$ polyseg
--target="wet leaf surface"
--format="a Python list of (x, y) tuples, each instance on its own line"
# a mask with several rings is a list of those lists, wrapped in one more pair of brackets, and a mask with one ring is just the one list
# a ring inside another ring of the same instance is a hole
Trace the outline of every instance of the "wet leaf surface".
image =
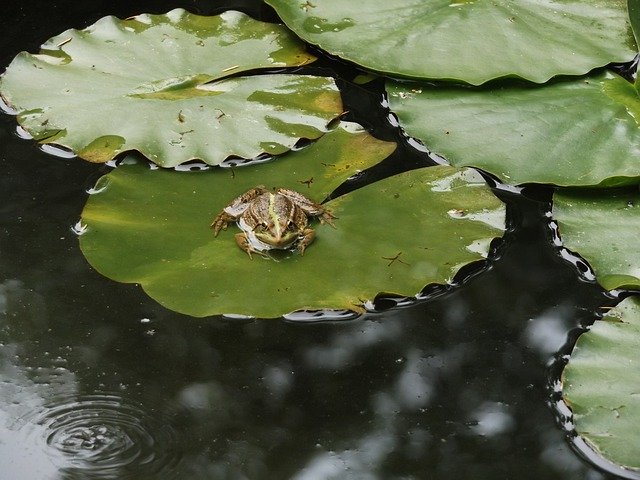
[(338, 0), (309, 1), (305, 0), (267, 0), (276, 10), (287, 26), (303, 39), (329, 52), (370, 69), (393, 75), (413, 78), (457, 80), (477, 85), (496, 78), (515, 76), (541, 83), (556, 75), (580, 75), (611, 62), (631, 61), (637, 48), (629, 29), (626, 2), (622, 0), (603, 2), (599, 0), (579, 1), (518, 1), (501, 0), (492, 2), (443, 0), (432, 1), (400, 0), (369, 0), (357, 3)]
[(627, 468), (640, 470), (640, 444), (637, 432), (637, 427), (640, 416), (640, 371), (640, 297), (634, 296), (626, 299), (593, 325), (590, 330), (580, 336), (564, 371), (564, 397), (573, 412), (576, 431), (587, 441), (590, 446), (610, 461)]
[(640, 98), (633, 84), (612, 73), (603, 73), (577, 80), (558, 82), (539, 87), (519, 86), (505, 86), (490, 88), (433, 87), (389, 81), (387, 87), (391, 109), (398, 115), (401, 125), (408, 134), (423, 141), (428, 148), (457, 166), (474, 166), (490, 172), (508, 184), (544, 183), (565, 186), (613, 186), (638, 182), (640, 174)]
[(594, 270), (598, 282), (606, 289), (629, 288), (640, 289), (640, 241), (638, 235), (640, 228), (640, 193), (637, 188), (582, 193), (578, 192), (560, 191), (554, 195), (553, 218), (558, 222), (559, 230), (564, 246), (586, 259)]
[(364, 132), (343, 127), (322, 137), (314, 146), (288, 154), (275, 162), (234, 169), (181, 174), (165, 171), (150, 171), (142, 165), (121, 166), (100, 180), (81, 217), (88, 229), (81, 237), (81, 248), (88, 261), (103, 275), (121, 282), (140, 283), (148, 294), (169, 309), (198, 317), (226, 313), (272, 318), (299, 309), (362, 309), (362, 303), (383, 292), (414, 296), (427, 284), (448, 282), (461, 266), (486, 257), (491, 239), (502, 234), (504, 226), (504, 207), (476, 172), (448, 167), (425, 168), (393, 176), (332, 200), (325, 205), (336, 215), (336, 228), (312, 222), (318, 236), (302, 255), (290, 251), (269, 259), (256, 254), (252, 260), (235, 243), (234, 234), (240, 231), (232, 225), (215, 238), (209, 226), (213, 217), (236, 196), (258, 185), (293, 188), (318, 202), (355, 172), (382, 161), (396, 146), (375, 139)]
[(84, 30), (69, 30), (47, 41), (38, 55), (21, 52), (0, 78), (0, 92), (8, 104), (17, 111), (19, 123), (37, 140), (69, 147), (90, 162), (104, 162), (126, 150), (137, 150), (161, 166), (171, 167), (193, 159), (200, 159), (210, 164), (218, 164), (229, 156), (252, 158), (262, 153), (279, 154), (288, 150), (301, 138), (315, 139), (325, 133), (327, 124), (342, 112), (341, 97), (332, 78), (288, 74), (244, 75), (248, 72), (303, 65), (316, 59), (282, 26), (257, 21), (239, 12), (229, 11), (217, 16), (199, 16), (177, 9), (163, 15), (139, 15), (126, 20), (107, 16)]
[(629, 17), (632, 29), (636, 40), (636, 44), (640, 44), (640, 0), (628, 0), (627, 5), (629, 13)]

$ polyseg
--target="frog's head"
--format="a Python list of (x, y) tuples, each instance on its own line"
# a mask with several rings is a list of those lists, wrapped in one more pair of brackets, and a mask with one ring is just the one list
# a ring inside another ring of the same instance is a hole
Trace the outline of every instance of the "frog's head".
[(283, 195), (275, 194), (270, 194), (267, 213), (260, 223), (255, 226), (254, 233), (257, 239), (262, 242), (275, 248), (283, 249), (289, 247), (299, 239), (307, 224), (307, 218), (305, 213), (301, 210), (289, 199)]
[(258, 226), (254, 231), (256, 238), (260, 241), (275, 248), (284, 249), (290, 247), (300, 236), (300, 232), (276, 223), (266, 227), (263, 225)]

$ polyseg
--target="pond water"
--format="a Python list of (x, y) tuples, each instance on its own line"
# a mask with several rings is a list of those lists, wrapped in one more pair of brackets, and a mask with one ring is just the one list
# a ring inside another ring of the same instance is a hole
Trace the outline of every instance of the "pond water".
[[(556, 420), (553, 389), (554, 362), (568, 351), (581, 327), (594, 321), (601, 307), (614, 303), (555, 248), (547, 216), (549, 191), (530, 191), (530, 198), (507, 192), (500, 194), (507, 203), (511, 228), (485, 269), (470, 270), (455, 288), (430, 290), (424, 299), (353, 319), (328, 322), (269, 320), (258, 321), (218, 318), (194, 319), (165, 310), (134, 285), (115, 284), (92, 270), (82, 256), (73, 230), (91, 186), (109, 168), (46, 154), (33, 142), (19, 138), (13, 116), (0, 114), (0, 480), (69, 479), (499, 479), (601, 479), (614, 477), (576, 453)], [(82, 28), (111, 13), (123, 18), (142, 12), (161, 13), (179, 6), (204, 15), (235, 7), (260, 18), (275, 19), (273, 13), (257, 1), (120, 1), (23, 1), (3, 5), (0, 62), (4, 68), (19, 50), (36, 51), (41, 42), (69, 27)], [(342, 83), (350, 116), (382, 138), (399, 137), (380, 105), (381, 95), (375, 84), (367, 89)], [(374, 175), (415, 166), (430, 160), (415, 151), (404, 147)], [(324, 58), (321, 65), (353, 78), (353, 69)]]

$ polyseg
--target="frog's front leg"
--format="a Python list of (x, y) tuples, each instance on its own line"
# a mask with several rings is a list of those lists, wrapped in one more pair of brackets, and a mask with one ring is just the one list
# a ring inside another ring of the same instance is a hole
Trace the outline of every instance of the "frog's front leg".
[(324, 222), (328, 223), (331, 227), (336, 228), (335, 224), (334, 224), (333, 220), (337, 218), (337, 217), (333, 215), (331, 211), (322, 207), (322, 210), (317, 213), (316, 215), (319, 219), (321, 223), (325, 223)]
[(300, 252), (301, 257), (304, 253), (307, 246), (312, 243), (315, 238), (316, 233), (312, 228), (307, 228), (302, 231), (300, 240), (297, 247)]
[(237, 218), (231, 215), (224, 210), (216, 216), (210, 226), (214, 231), (214, 236), (217, 236), (220, 230), (226, 230), (229, 223), (235, 221)]
[(301, 207), (307, 215), (317, 217), (321, 224), (326, 223), (330, 225), (331, 227), (336, 228), (333, 220), (337, 218), (333, 215), (331, 211), (318, 204), (314, 204), (307, 208)]
[(253, 200), (262, 194), (268, 191), (264, 186), (259, 186), (249, 190), (236, 198), (228, 205), (224, 208), (222, 212), (215, 217), (211, 225), (214, 230), (214, 236), (217, 236), (220, 230), (226, 230), (229, 223), (237, 220), (247, 209)]
[(256, 251), (252, 247), (246, 233), (237, 233), (235, 236), (235, 240), (239, 247), (248, 254), (250, 259), (252, 259), (251, 253)]

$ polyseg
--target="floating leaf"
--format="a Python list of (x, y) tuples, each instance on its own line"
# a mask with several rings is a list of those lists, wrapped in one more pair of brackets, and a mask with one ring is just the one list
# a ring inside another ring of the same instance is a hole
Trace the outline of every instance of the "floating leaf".
[(301, 137), (315, 139), (325, 133), (327, 124), (342, 112), (340, 96), (334, 81), (330, 78), (298, 75), (240, 75), (251, 70), (302, 65), (316, 59), (304, 51), (304, 46), (282, 26), (257, 21), (239, 12), (229, 11), (217, 16), (199, 16), (177, 9), (163, 15), (141, 15), (125, 20), (107, 16), (85, 30), (69, 30), (47, 41), (38, 56), (23, 52), (16, 57), (0, 79), (0, 92), (8, 104), (18, 112), (18, 121), (37, 140), (70, 148), (89, 161), (104, 162), (127, 150), (138, 150), (160, 165), (170, 167), (194, 159), (200, 159), (210, 164), (218, 164), (229, 156), (252, 158), (262, 153), (279, 154), (289, 150)]
[(556, 75), (581, 75), (612, 62), (626, 62), (632, 60), (636, 50), (630, 31), (625, 1), (520, 0), (475, 1), (471, 0), (369, 0), (362, 2), (347, 2), (343, 0), (267, 0), (276, 10), (287, 26), (303, 39), (331, 53), (370, 69), (393, 75), (413, 78), (458, 80), (477, 85), (496, 78), (515, 76), (541, 83)]
[(628, 0), (627, 3), (629, 15), (631, 26), (635, 37), (636, 43), (640, 48), (640, 0)]
[(640, 236), (640, 192), (635, 188), (616, 191), (610, 190), (587, 193), (561, 191), (554, 194), (553, 216), (558, 223), (559, 230), (564, 246), (586, 259), (594, 270), (598, 282), (606, 289), (627, 288), (640, 289)]
[(87, 231), (79, 238), (83, 254), (99, 272), (117, 281), (141, 284), (148, 294), (169, 309), (199, 317), (223, 313), (233, 313), (272, 318), (301, 308), (360, 309), (363, 302), (384, 291), (413, 296), (431, 282), (447, 282), (461, 266), (487, 255), (490, 240), (504, 229), (504, 209), (475, 171), (436, 166), (391, 177), (342, 196), (325, 204), (337, 216), (336, 227), (311, 223), (318, 236), (301, 257), (297, 252), (288, 252), (271, 259), (254, 254), (252, 260), (235, 243), (234, 234), (240, 231), (234, 226), (214, 237), (208, 224), (236, 196), (257, 185), (293, 188), (318, 202), (357, 171), (377, 163), (391, 153), (396, 146), (375, 139), (364, 132), (341, 127), (319, 139), (312, 147), (285, 155), (276, 162), (230, 169), (218, 169), (196, 173), (179, 173), (161, 170), (151, 171), (141, 165), (123, 166), (100, 179), (81, 216)]
[(398, 115), (401, 125), (408, 134), (421, 140), (434, 152), (447, 158), (453, 165), (479, 167), (512, 184), (543, 183), (565, 186), (610, 186), (637, 183), (640, 172), (640, 98), (632, 84), (612, 72), (572, 81), (559, 82), (540, 87), (506, 86), (496, 89), (422, 86), (388, 81), (390, 108)]
[(579, 337), (563, 374), (563, 391), (565, 400), (572, 410), (577, 433), (583, 437), (592, 448), (609, 460), (626, 468), (640, 470), (640, 437), (637, 432), (640, 414), (640, 297), (631, 297), (624, 300), (601, 320), (594, 323), (590, 330)]

